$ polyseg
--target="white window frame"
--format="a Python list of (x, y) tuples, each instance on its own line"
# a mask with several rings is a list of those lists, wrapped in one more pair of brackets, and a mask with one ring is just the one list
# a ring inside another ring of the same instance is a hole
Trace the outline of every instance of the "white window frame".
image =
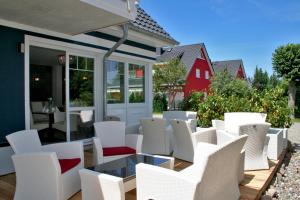
[(205, 70), (205, 79), (208, 80), (209, 80), (210, 76), (209, 75), (209, 71), (207, 70)]
[(200, 79), (201, 75), (201, 72), (199, 68), (196, 68), (196, 72), (195, 77), (198, 79)]

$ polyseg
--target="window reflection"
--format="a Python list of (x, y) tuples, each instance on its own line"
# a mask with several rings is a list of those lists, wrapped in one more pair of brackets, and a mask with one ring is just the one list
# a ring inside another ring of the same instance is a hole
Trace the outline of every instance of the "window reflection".
[(112, 61), (106, 61), (107, 82), (107, 103), (111, 104), (118, 103), (124, 103), (124, 63), (120, 62)]
[(145, 71), (145, 66), (133, 64), (129, 64), (129, 70), (128, 68), (129, 78), (129, 103), (141, 103), (145, 102), (145, 92), (144, 94), (145, 88), (145, 75), (144, 77)]
[(93, 124), (95, 121), (94, 110), (83, 110), (79, 111), (71, 111), (69, 117), (70, 115), (70, 131), (71, 133), (70, 138), (72, 141), (75, 140), (79, 140), (93, 137), (94, 135), (94, 131)]
[(70, 56), (70, 67), (69, 76), (70, 82), (70, 106), (73, 107), (87, 107), (94, 106), (93, 90), (94, 80), (94, 60), (93, 58), (89, 58), (76, 56)]

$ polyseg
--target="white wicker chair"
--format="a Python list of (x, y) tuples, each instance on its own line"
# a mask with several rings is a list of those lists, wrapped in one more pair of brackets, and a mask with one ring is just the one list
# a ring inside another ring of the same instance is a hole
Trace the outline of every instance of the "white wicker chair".
[(216, 128), (218, 130), (225, 130), (225, 124), (223, 120), (212, 120), (212, 127)]
[(202, 132), (204, 130), (199, 130), (196, 132), (192, 132), (191, 128), (188, 121), (180, 120), (171, 120), (171, 123), (173, 131), (172, 131), (174, 138), (174, 149), (173, 156), (176, 158), (191, 162), (193, 162), (194, 154), (194, 150), (198, 141), (196, 136), (197, 134)]
[(122, 178), (117, 177), (105, 174), (101, 174), (97, 172), (86, 169), (82, 169), (79, 171), (81, 180), (82, 196), (82, 200), (125, 200), (125, 196), (123, 180)]
[(225, 131), (229, 132), (233, 134), (238, 135), (238, 128), (239, 126), (244, 124), (259, 123), (264, 123), (266, 120), (267, 114), (263, 113), (247, 112), (233, 112), (231, 113), (225, 113), (224, 116), (224, 125)]
[[(226, 132), (222, 131), (223, 132), (218, 131), (214, 128), (208, 128), (197, 132), (196, 136), (195, 134), (196, 140), (198, 142), (204, 142), (220, 146), (223, 146), (230, 142), (231, 142), (236, 139), (236, 137)], [(237, 164), (239, 167), (237, 173), (239, 183), (243, 181), (244, 179), (244, 168), (245, 154), (245, 150), (242, 150), (240, 154), (239, 164), (238, 162)]]
[[(64, 200), (69, 198), (80, 190), (80, 179), (78, 171), (84, 167), (83, 142), (77, 142), (61, 143), (46, 145), (42, 146), (36, 130), (26, 130), (13, 133), (7, 136), (7, 139), (15, 153), (12, 158), (16, 172), (16, 190), (14, 198), (16, 200)], [(62, 164), (68, 162), (69, 165), (71, 160), (73, 166), (67, 169)]]
[(231, 133), (232, 134), (237, 136), (238, 134), (238, 126), (240, 125), (252, 123), (262, 123), (266, 121), (267, 114), (263, 113), (247, 112), (232, 112), (230, 113), (225, 113), (224, 116), (224, 121), (222, 120), (212, 120), (212, 126), (218, 130), (224, 130)]
[(192, 132), (196, 132), (197, 124), (197, 119), (196, 121), (197, 115), (197, 113), (192, 111), (164, 111), (163, 114), (163, 119), (166, 119), (167, 121), (167, 125), (169, 125), (171, 124), (171, 120), (177, 119), (178, 120), (184, 120), (189, 122)]
[(117, 121), (107, 121), (103, 122), (98, 122), (94, 123), (95, 133), (96, 137), (93, 138), (94, 156), (94, 164), (98, 164), (103, 163), (121, 158), (136, 153), (140, 153), (142, 148), (142, 144), (143, 136), (138, 134), (125, 134), (125, 122)]
[(165, 119), (155, 118), (150, 118), (148, 119), (141, 119), (141, 124), (143, 136), (142, 148), (142, 152), (144, 153), (153, 154), (170, 155), (171, 151), (172, 151), (171, 142), (171, 134), (172, 134), (170, 129), (166, 129), (166, 121)]
[(266, 123), (254, 123), (256, 124), (251, 124), (243, 125), (239, 126), (239, 134), (242, 135), (247, 134), (248, 138), (244, 148), (245, 148), (245, 170), (252, 170), (269, 169), (267, 154), (268, 147), (269, 137), (266, 137), (267, 132), (271, 125), (272, 124)]
[(140, 200), (149, 199), (172, 200), (180, 200), (184, 199), (189, 200), (226, 199), (230, 200), (239, 199), (240, 194), (236, 175), (237, 167), (238, 169), (237, 162), (232, 162), (239, 160), (242, 148), (246, 141), (247, 136), (242, 136), (223, 146), (219, 146), (205, 143), (198, 143), (195, 153), (194, 164), (191, 166), (179, 172), (174, 171), (145, 164), (139, 164), (136, 166), (137, 176), (137, 199)]

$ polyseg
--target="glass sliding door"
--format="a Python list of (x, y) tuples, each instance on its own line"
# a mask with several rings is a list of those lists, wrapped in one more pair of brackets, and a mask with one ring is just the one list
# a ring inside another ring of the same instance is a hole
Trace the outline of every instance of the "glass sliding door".
[(94, 136), (94, 131), (93, 124), (95, 120), (94, 80), (95, 58), (93, 57), (83, 56), (70, 53), (69, 58), (69, 120), (70, 140), (80, 140), (90, 138)]
[(66, 122), (66, 112), (65, 89), (65, 58), (66, 52), (64, 51), (34, 46), (30, 46), (29, 50), (29, 81), (30, 89), (29, 87), (30, 101), (30, 129), (35, 129), (38, 131), (40, 138), (43, 143), (49, 143), (66, 141), (67, 137)]
[(146, 78), (145, 80), (146, 69), (145, 64), (139, 64), (128, 62), (114, 61), (110, 60), (106, 62), (105, 68), (106, 66), (107, 85), (106, 89), (107, 95), (107, 115), (112, 116), (117, 116), (123, 121), (130, 123), (139, 120), (134, 116), (145, 116), (146, 110), (144, 109), (146, 106)]

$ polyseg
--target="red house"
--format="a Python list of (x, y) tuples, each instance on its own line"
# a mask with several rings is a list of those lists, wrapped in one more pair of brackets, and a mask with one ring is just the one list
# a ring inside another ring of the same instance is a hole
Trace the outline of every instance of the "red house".
[[(183, 95), (185, 96), (189, 95), (192, 91), (200, 91), (206, 94), (209, 88), (210, 82), (210, 78), (213, 74), (213, 69), (207, 52), (204, 43), (197, 44), (187, 45), (182, 46), (178, 46), (171, 49), (164, 51), (161, 56), (158, 57), (158, 62), (166, 62), (170, 60), (178, 57), (187, 69), (186, 80), (185, 85), (183, 91)], [(181, 97), (176, 97), (179, 98)]]
[(212, 67), (213, 65), (214, 72), (218, 72), (226, 70), (233, 76), (237, 78), (244, 79), (246, 79), (247, 78), (244, 67), (243, 62), (240, 58), (239, 60), (234, 60), (218, 61), (212, 62)]

